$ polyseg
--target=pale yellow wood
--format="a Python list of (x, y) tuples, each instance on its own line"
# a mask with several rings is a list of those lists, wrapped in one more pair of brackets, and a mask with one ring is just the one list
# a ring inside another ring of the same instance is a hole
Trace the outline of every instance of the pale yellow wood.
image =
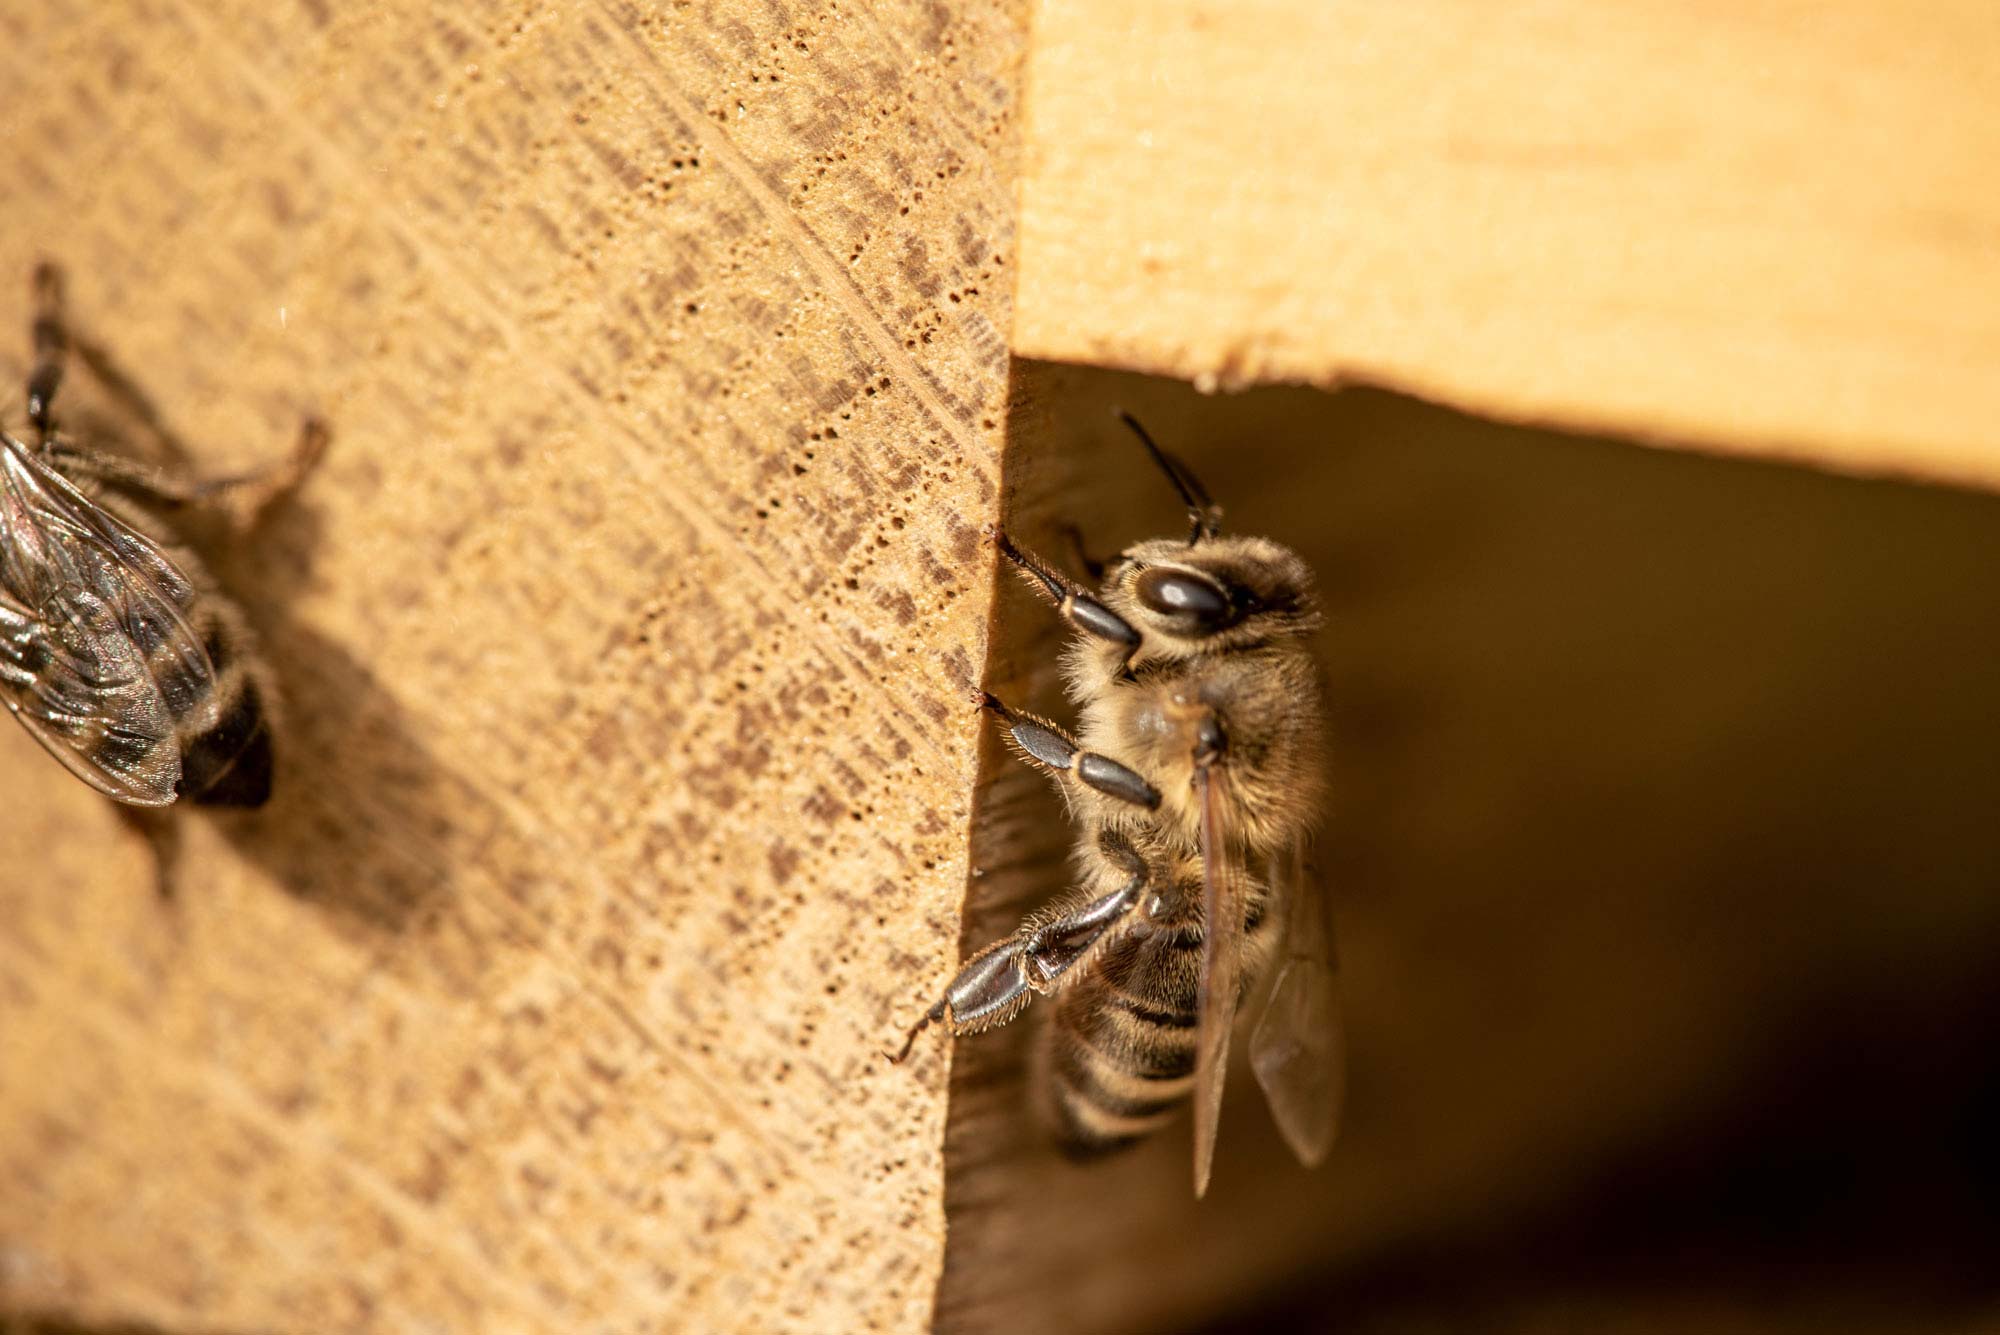
[[(1972, 945), (1995, 934), (1991, 713), (1993, 501), (1646, 455), (1468, 421), (1379, 395), (1198, 398), (1171, 384), (1031, 368), (1005, 402), (1017, 12), (1010, 5), (465, 7), (39, 0), (0, 10), (0, 163), (11, 186), (0, 246), (0, 391), (22, 369), (3, 294), (45, 252), (70, 265), (78, 315), (116, 349), (217, 472), (269, 457), (317, 410), (338, 434), (327, 469), (222, 571), (261, 628), (288, 693), (279, 802), (263, 815), (182, 820), (178, 900), (157, 903), (146, 846), (8, 725), (0, 740), (0, 1325), (25, 1312), (112, 1329), (923, 1330), (1079, 1330), (1187, 1323), (1309, 1265), (1356, 1266), (1589, 1191), (1595, 1161), (1679, 1145), (1792, 1047), (1786, 1007), (1842, 998), (1887, 955), (1931, 983), (1910, 1009), (1992, 971)], [(1061, 885), (1067, 829), (1057, 804), (981, 735), (963, 692), (976, 678), (1057, 713), (1048, 609), (1009, 593), (993, 658), (985, 640), (1002, 423), (1022, 535), (1053, 552), (1072, 518), (1101, 546), (1174, 526), (1175, 505), (1110, 428), (1109, 402), (1135, 407), (1200, 464), (1237, 523), (1300, 544), (1326, 579), (1339, 786), (1331, 814), (1356, 1049), (1354, 1119), (1332, 1165), (1302, 1177), (1246, 1090), (1231, 1096), (1215, 1193), (1191, 1202), (1184, 1127), (1092, 1170), (1058, 1163), (1024, 1107), (1028, 1027), (952, 1046), (933, 1030), (904, 1069), (878, 1059), (951, 968), (968, 885), (978, 946)], [(1104, 90), (1146, 54), (1121, 51), (1076, 78)], [(1918, 629), (1921, 671), (1881, 655)], [(1852, 701), (1894, 701), (1857, 727)], [(1908, 563), (1886, 580), (1871, 543)]]
[(1374, 379), (1489, 413), (1873, 470), (2000, 486), (2000, 114), (2000, 9), (1982, 0), (1921, 5), (1704, 0), (1334, 3), (1317, 0), (1038, 0), (1028, 74), (1016, 344), (1020, 352), (1217, 381)]
[(28, 267), (41, 254), (68, 265), (76, 314), (134, 370), (208, 470), (231, 470), (286, 449), (304, 412), (323, 412), (336, 434), (325, 469), (223, 573), (261, 628), (286, 690), (278, 797), (264, 813), (184, 818), (177, 901), (157, 902), (145, 845), (6, 721), (0, 740), (0, 1310), (198, 1330), (921, 1330), (927, 1325), (942, 1247), (943, 1081), (887, 1068), (878, 1055), (949, 964), (963, 886), (977, 722), (963, 695), (982, 661), (991, 563), (976, 527), (996, 514), (1012, 208), (1008, 160), (1021, 15), (1009, 5), (480, 4), (40, 1), (0, 7), (0, 392), (12, 399), (26, 360)]

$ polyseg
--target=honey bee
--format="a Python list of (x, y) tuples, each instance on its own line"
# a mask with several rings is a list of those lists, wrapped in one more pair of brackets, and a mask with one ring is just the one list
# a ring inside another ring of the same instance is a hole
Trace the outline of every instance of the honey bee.
[(201, 805), (261, 807), (271, 795), (273, 685), (242, 614), (217, 588), (192, 550), (148, 535), (163, 527), (153, 512), (204, 506), (246, 528), (268, 503), (297, 485), (322, 456), (328, 433), (309, 420), (292, 459), (252, 475), (204, 482), (179, 479), (56, 431), (51, 405), (71, 350), (143, 420), (154, 421), (152, 411), (94, 345), (73, 335), (63, 318), (61, 273), (46, 263), (34, 273), (33, 363), (26, 392), (32, 444), (0, 428), (0, 701), (58, 762), (101, 794), (133, 808), (162, 808), (182, 798)]
[(1309, 568), (1294, 552), (1264, 538), (1221, 534), (1219, 509), (1186, 465), (1161, 450), (1133, 417), (1120, 414), (1188, 506), (1188, 536), (1140, 542), (1097, 571), (1101, 586), (1093, 593), (995, 531), (998, 549), (1077, 631), (1064, 659), (1069, 692), (1082, 720), (1078, 735), (980, 692), (1018, 756), (1052, 776), (1078, 824), (1079, 885), (970, 959), (908, 1036), (898, 1062), (928, 1023), (960, 1036), (1008, 1024), (1039, 994), (1053, 999), (1043, 1082), (1060, 1144), (1079, 1157), (1120, 1148), (1161, 1127), (1190, 1096), (1194, 1107), (1194, 1189), (1203, 1195), (1210, 1173), (1232, 1033), (1241, 1010), (1258, 1014), (1250, 1041), (1252, 1065), (1281, 1130), (1301, 1161), (1315, 1166), (1332, 1147), (1343, 1092), (1342, 1041), (1331, 933), (1324, 892), (1308, 871), (1308, 847), (1323, 802), (1324, 717), (1318, 671), (1306, 643), (1321, 621)]

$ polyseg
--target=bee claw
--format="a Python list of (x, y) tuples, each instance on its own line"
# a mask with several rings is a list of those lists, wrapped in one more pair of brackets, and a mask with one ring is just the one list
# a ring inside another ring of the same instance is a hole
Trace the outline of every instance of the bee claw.
[(892, 1056), (886, 1051), (882, 1054), (891, 1066), (900, 1065), (907, 1059), (919, 1034), (931, 1024), (938, 1016), (937, 1011), (928, 1012), (908, 1031), (904, 1043), (899, 1051)]

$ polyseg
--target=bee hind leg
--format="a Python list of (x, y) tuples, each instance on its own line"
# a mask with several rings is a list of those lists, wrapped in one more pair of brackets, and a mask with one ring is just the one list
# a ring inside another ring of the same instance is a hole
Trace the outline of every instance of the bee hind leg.
[(1099, 753), (1084, 750), (1074, 738), (1053, 723), (1011, 708), (990, 694), (978, 692), (977, 703), (1001, 719), (1013, 748), (1023, 759), (1054, 776), (1059, 783), (1075, 783), (1103, 795), (1147, 809), (1158, 809), (1162, 795), (1135, 770)]
[(1023, 924), (1016, 932), (974, 955), (947, 987), (944, 995), (910, 1030), (901, 1051), (889, 1060), (896, 1064), (905, 1059), (919, 1034), (932, 1023), (941, 1023), (955, 1036), (976, 1033), (1006, 1025), (1024, 1009), (1035, 994), (1050, 993), (1103, 936), (1138, 905), (1150, 877), (1145, 860), (1122, 837), (1107, 831), (1100, 835), (1099, 848), (1128, 873), (1128, 879), (1108, 894), (1089, 899), (1056, 916)]
[(201, 508), (217, 513), (235, 533), (248, 532), (274, 503), (293, 492), (321, 461), (331, 435), (320, 420), (308, 417), (289, 457), (244, 474), (214, 479), (196, 479), (172, 470), (163, 470), (109, 451), (61, 439), (47, 447), (50, 460), (69, 477), (99, 482), (159, 509)]

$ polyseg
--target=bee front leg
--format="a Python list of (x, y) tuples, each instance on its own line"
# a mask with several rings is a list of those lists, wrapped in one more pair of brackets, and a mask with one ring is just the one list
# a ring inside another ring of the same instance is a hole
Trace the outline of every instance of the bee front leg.
[(33, 309), (31, 332), (33, 360), (26, 388), (28, 418), (41, 440), (46, 441), (52, 429), (51, 405), (63, 374), (68, 348), (68, 341), (63, 320), (63, 287), (61, 273), (54, 265), (45, 262), (36, 266), (32, 281)]
[(32, 282), (34, 316), (32, 330), (34, 361), (28, 381), (28, 414), (44, 447), (61, 446), (50, 407), (67, 363), (73, 356), (132, 421), (152, 437), (159, 453), (180, 464), (192, 457), (185, 444), (164, 421), (156, 405), (102, 345), (76, 329), (68, 317), (66, 276), (59, 265), (45, 260), (35, 267)]
[(1121, 646), (1127, 663), (1143, 641), (1140, 631), (1093, 595), (1059, 573), (1045, 561), (1017, 547), (1004, 532), (996, 528), (989, 531), (1002, 555), (1021, 570), (1075, 628), (1094, 637)]
[(1014, 748), (1024, 759), (1056, 777), (1059, 783), (1076, 783), (1101, 794), (1151, 810), (1159, 807), (1162, 795), (1136, 771), (1099, 753), (1083, 750), (1075, 739), (1051, 722), (1013, 709), (984, 691), (977, 694), (980, 705), (1002, 719)]
[(1113, 891), (1048, 920), (1024, 925), (1012, 935), (976, 954), (946, 988), (945, 994), (911, 1029), (901, 1050), (889, 1060), (898, 1064), (906, 1058), (917, 1037), (929, 1024), (941, 1022), (955, 1037), (1000, 1027), (1015, 1018), (1036, 994), (1047, 994), (1109, 930), (1138, 904), (1150, 877), (1143, 858), (1121, 837), (1106, 831), (1099, 840), (1100, 849), (1129, 872), (1128, 880)]
[[(61, 268), (45, 261), (34, 270), (32, 339), (34, 358), (27, 385), (28, 416), (51, 463), (74, 479), (98, 482), (159, 508), (201, 506), (218, 512), (237, 533), (249, 530), (268, 507), (296, 488), (318, 464), (330, 439), (326, 426), (309, 417), (289, 457), (243, 475), (201, 480), (180, 473), (193, 456), (184, 441), (167, 425), (156, 405), (103, 347), (71, 326), (66, 309), (66, 284)], [(154, 442), (159, 454), (172, 462), (172, 469), (160, 469), (100, 447), (56, 434), (51, 404), (71, 354)]]

